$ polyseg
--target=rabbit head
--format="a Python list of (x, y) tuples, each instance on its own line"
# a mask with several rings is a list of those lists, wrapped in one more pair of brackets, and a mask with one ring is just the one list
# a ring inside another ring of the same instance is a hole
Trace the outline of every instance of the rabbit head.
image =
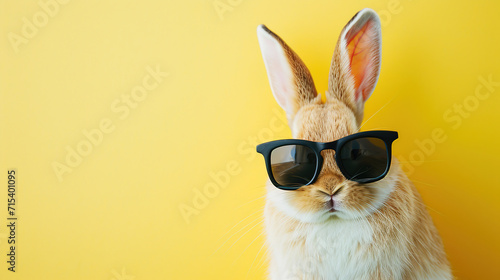
[[(295, 52), (279, 37), (263, 25), (259, 26), (257, 30), (260, 45), (272, 91), (276, 100), (285, 111), (294, 138), (320, 142), (328, 142), (336, 140), (359, 131), (363, 115), (364, 104), (373, 92), (379, 77), (381, 53), (381, 40), (380, 19), (372, 9), (364, 9), (357, 13), (347, 24), (342, 31), (337, 43), (330, 68), (328, 89), (326, 93), (326, 101), (322, 102), (321, 95), (318, 95), (310, 72)], [(360, 184), (346, 179), (339, 170), (335, 162), (333, 150), (323, 150), (322, 154), (324, 161), (320, 175), (314, 183), (292, 191), (280, 190), (268, 183), (268, 201), (272, 201), (273, 206), (296, 219), (306, 222), (317, 222), (332, 219), (354, 219), (364, 217), (381, 207), (392, 190), (397, 176), (393, 161), (389, 174), (382, 180), (367, 184)]]

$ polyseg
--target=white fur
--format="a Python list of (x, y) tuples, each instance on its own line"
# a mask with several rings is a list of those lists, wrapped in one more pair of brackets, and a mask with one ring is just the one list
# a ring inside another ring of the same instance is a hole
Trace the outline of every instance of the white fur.
[[(348, 210), (342, 207), (342, 200), (335, 200), (337, 212), (308, 212), (295, 209), (289, 201), (292, 195), (290, 191), (280, 190), (268, 182), (267, 206), (265, 210), (268, 245), (271, 253), (270, 276), (271, 280), (314, 279), (367, 279), (373, 272), (374, 268), (380, 267), (380, 263), (392, 263), (393, 275), (401, 275), (404, 260), (407, 256), (402, 255), (406, 248), (393, 247), (390, 251), (380, 252), (380, 256), (376, 258), (366, 257), (362, 248), (371, 243), (373, 232), (369, 223), (364, 217), (372, 212), (362, 213)], [(376, 210), (382, 205), (394, 188), (396, 182), (392, 172), (385, 179), (372, 184), (374, 189), (375, 197), (373, 206)], [(274, 221), (269, 213), (269, 207), (273, 207), (288, 218), (283, 221)], [(284, 231), (284, 224), (291, 221), (300, 222), (300, 227), (291, 232)], [(305, 240), (305, 247), (292, 245), (301, 240)], [(405, 247), (406, 241), (401, 240), (401, 246)]]
[[(274, 280), (285, 279), (370, 279), (369, 277), (381, 259), (373, 258), (365, 258), (362, 253), (358, 251), (359, 244), (369, 244), (372, 240), (372, 232), (370, 226), (366, 223), (353, 220), (337, 220), (328, 223), (304, 224), (302, 229), (288, 234), (272, 235), (268, 236), (272, 256), (271, 261), (270, 277)], [(400, 267), (401, 259), (396, 249), (387, 256), (395, 269), (394, 274), (401, 274)], [(290, 245), (299, 238), (306, 239), (304, 248)]]
[[(359, 213), (342, 208), (342, 202), (338, 200), (338, 210), (332, 214), (327, 212), (306, 212), (295, 209), (289, 201), (291, 197), (289, 191), (279, 190), (268, 181), (267, 189), (268, 191), (265, 211), (267, 238), (267, 243), (270, 253), (270, 280), (296, 280), (300, 279), (309, 280), (317, 279), (326, 280), (370, 280), (375, 270), (380, 269), (384, 270), (384, 275), (393, 275), (393, 280), (403, 280), (404, 271), (408, 269), (409, 247), (411, 241), (402, 235), (393, 239), (390, 247), (374, 247), (373, 230), (369, 222), (366, 218), (371, 213)], [(390, 195), (396, 184), (395, 174), (400, 172), (398, 164), (395, 160), (392, 170), (386, 178), (373, 185), (378, 191), (373, 205), (377, 210)], [(452, 279), (449, 269), (438, 269), (414, 279), (427, 279), (431, 280)], [(272, 214), (271, 207), (278, 211), (286, 217), (282, 220), (276, 220)], [(290, 222), (296, 222), (300, 226), (288, 232)], [(305, 246), (298, 246), (302, 241)]]

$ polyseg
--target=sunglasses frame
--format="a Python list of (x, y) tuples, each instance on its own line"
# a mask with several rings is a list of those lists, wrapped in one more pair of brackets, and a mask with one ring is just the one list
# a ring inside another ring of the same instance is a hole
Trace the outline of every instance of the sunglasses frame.
[[(270, 180), (277, 188), (285, 190), (296, 190), (303, 186), (295, 187), (289, 187), (278, 184), (273, 175), (271, 164), (271, 155), (272, 151), (279, 147), (290, 145), (302, 145), (307, 147), (314, 151), (317, 159), (317, 163), (315, 173), (311, 180), (306, 184), (302, 186), (310, 185), (316, 181), (323, 166), (323, 158), (320, 152), (328, 149), (335, 150), (335, 156), (334, 156), (336, 163), (344, 177), (349, 180), (364, 184), (374, 182), (384, 178), (387, 174), (391, 165), (392, 149), (392, 144), (398, 137), (398, 132), (392, 131), (376, 130), (378, 131), (368, 131), (356, 133), (331, 142), (315, 142), (306, 140), (294, 139), (277, 140), (260, 144), (256, 148), (258, 153), (260, 153), (264, 156), (266, 167)], [(340, 151), (347, 142), (361, 138), (376, 138), (381, 140), (385, 143), (387, 155), (387, 165), (384, 172), (379, 176), (375, 178), (363, 179), (358, 180), (352, 179), (352, 180), (346, 177), (348, 173), (345, 169), (341, 161), (337, 157), (338, 151)]]

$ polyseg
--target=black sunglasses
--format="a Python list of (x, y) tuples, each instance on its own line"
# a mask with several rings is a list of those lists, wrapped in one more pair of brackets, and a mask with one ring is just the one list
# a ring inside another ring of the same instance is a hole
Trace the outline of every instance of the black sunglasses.
[(322, 143), (296, 139), (271, 141), (257, 146), (257, 151), (264, 156), (269, 177), (272, 183), (277, 187), (284, 190), (295, 190), (303, 186), (311, 184), (318, 178), (323, 162), (321, 151), (327, 149), (335, 150), (335, 159), (338, 167), (346, 179), (360, 183), (368, 183), (380, 180), (388, 173), (391, 161), (391, 143), (398, 138), (398, 133), (394, 131), (367, 131), (350, 135), (332, 142)]

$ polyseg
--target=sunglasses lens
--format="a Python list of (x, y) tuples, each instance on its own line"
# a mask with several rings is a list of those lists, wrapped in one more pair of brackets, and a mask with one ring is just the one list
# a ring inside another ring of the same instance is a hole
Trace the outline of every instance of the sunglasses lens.
[(308, 147), (300, 145), (287, 145), (285, 146), (281, 146), (275, 149), (271, 153), (271, 166), (273, 177), (278, 184), (285, 187), (294, 187), (298, 188), (308, 184), (314, 177), (318, 162), (317, 156), (313, 150)]
[(352, 140), (344, 144), (341, 149), (339, 155), (346, 174), (347, 179), (355, 181), (361, 182), (377, 178), (384, 174), (388, 166), (388, 157), (387, 148), (383, 140), (376, 138), (367, 137), (365, 138), (360, 138)]

